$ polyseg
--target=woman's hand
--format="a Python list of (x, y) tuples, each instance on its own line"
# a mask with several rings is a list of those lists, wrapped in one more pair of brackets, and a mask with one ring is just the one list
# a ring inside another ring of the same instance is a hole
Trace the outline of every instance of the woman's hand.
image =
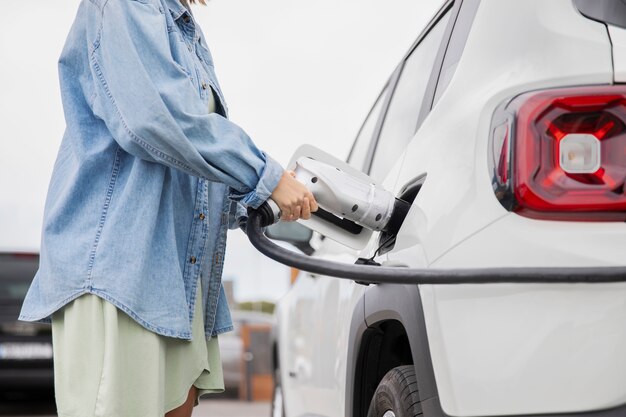
[(286, 221), (294, 221), (300, 219), (308, 220), (311, 216), (311, 213), (317, 211), (318, 207), (317, 203), (313, 195), (305, 186), (295, 179), (295, 173), (292, 171), (284, 171), (283, 175), (274, 191), (271, 195), (272, 200), (278, 205), (282, 213), (281, 220)]

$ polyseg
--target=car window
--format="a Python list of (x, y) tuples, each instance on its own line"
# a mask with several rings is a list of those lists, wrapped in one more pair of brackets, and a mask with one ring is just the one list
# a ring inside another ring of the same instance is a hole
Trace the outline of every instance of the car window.
[(382, 181), (391, 167), (396, 161), (416, 131), (421, 108), (424, 102), (424, 97), (439, 48), (443, 37), (450, 13), (446, 13), (415, 48), (406, 60), (385, 117), (371, 166), (370, 175), (375, 181)]
[(0, 254), (0, 300), (5, 301), (14, 301), (12, 302), (22, 301), (38, 268), (39, 259), (37, 255), (17, 254)]
[(459, 15), (455, 23), (442, 66), (434, 99), (433, 106), (437, 103), (439, 99), (450, 83), (455, 72), (462, 55), (480, 0), (468, 0), (464, 1)]
[(593, 1), (583, 0), (574, 0), (575, 5), (581, 13), (588, 18), (626, 29), (626, 4), (624, 1), (606, 0), (597, 0)]
[(359, 170), (363, 170), (367, 159), (372, 139), (378, 125), (381, 111), (387, 95), (388, 87), (386, 86), (381, 93), (362, 126), (355, 140), (348, 158), (348, 163)]

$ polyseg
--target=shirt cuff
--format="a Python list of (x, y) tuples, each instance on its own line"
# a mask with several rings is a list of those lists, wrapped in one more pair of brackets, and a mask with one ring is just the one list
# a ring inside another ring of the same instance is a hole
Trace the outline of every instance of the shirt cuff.
[(255, 189), (249, 193), (245, 195), (241, 202), (245, 205), (255, 209), (257, 208), (268, 199), (278, 184), (283, 174), (284, 170), (282, 166), (272, 158), (270, 156), (266, 156), (266, 164), (258, 183)]

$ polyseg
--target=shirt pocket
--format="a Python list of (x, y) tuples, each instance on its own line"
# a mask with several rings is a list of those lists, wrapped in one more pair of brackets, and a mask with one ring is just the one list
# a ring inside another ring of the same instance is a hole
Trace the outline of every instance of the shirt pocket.
[(168, 28), (168, 32), (170, 44), (170, 47), (174, 64), (177, 68), (188, 76), (188, 77), (195, 85), (197, 76), (192, 57), (188, 50), (189, 44), (183, 39), (182, 34), (178, 32), (175, 28)]
[(198, 45), (197, 50), (197, 54), (202, 62), (209, 66), (213, 68), (214, 64), (213, 63), (213, 58), (209, 48), (205, 40), (201, 36), (197, 43)]

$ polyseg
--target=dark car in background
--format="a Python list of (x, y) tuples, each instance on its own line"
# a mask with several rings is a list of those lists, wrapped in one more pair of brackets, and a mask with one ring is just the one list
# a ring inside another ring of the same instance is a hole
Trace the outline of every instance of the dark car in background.
[(52, 339), (50, 325), (21, 322), (17, 320), (23, 299), (32, 280), (38, 268), (39, 258), (38, 254), (22, 253), (0, 253), (0, 393), (4, 394), (10, 391), (34, 389), (53, 389)]

